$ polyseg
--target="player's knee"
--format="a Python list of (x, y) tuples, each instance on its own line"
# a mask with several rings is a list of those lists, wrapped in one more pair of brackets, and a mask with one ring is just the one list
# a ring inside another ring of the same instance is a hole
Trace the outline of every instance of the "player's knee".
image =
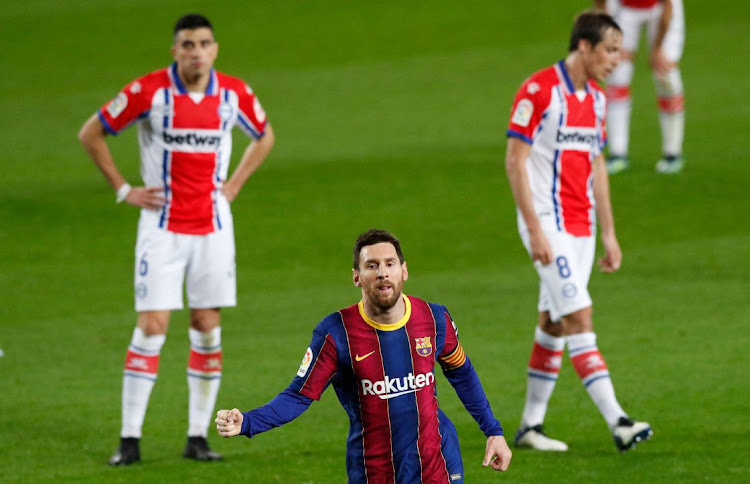
[(665, 74), (654, 73), (654, 80), (656, 87), (657, 95), (660, 97), (674, 97), (682, 95), (683, 91), (683, 86), (681, 73), (678, 67), (674, 67)]
[(568, 334), (574, 334), (593, 331), (593, 311), (591, 306), (578, 310), (561, 318), (566, 332)]
[(632, 60), (623, 58), (609, 77), (608, 84), (614, 86), (629, 86), (633, 76), (634, 68)]
[(137, 326), (147, 335), (157, 335), (166, 334), (169, 321), (170, 313), (169, 311), (146, 311), (138, 313)]
[(220, 312), (218, 308), (213, 309), (193, 309), (190, 313), (190, 322), (192, 328), (202, 332), (206, 332), (212, 330), (220, 325)]
[(556, 322), (552, 320), (549, 312), (540, 312), (539, 317), (538, 323), (542, 331), (551, 336), (555, 337), (559, 337), (564, 336), (564, 328), (560, 321)]

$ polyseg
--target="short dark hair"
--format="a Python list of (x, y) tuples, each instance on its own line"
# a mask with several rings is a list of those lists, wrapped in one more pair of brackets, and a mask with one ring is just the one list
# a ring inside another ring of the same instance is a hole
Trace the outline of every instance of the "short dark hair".
[(209, 28), (213, 33), (213, 28), (211, 23), (205, 16), (195, 13), (191, 13), (183, 16), (176, 21), (174, 28), (173, 35), (176, 36), (178, 31), (186, 29)]
[(353, 267), (355, 270), (359, 270), (360, 257), (362, 249), (367, 246), (385, 242), (393, 245), (399, 258), (399, 260), (403, 265), (404, 258), (398, 238), (386, 230), (378, 229), (370, 229), (357, 237), (353, 250)]
[(578, 15), (574, 23), (570, 39), (569, 52), (576, 51), (580, 40), (587, 40), (590, 44), (592, 48), (602, 41), (606, 30), (611, 28), (616, 30), (622, 32), (621, 28), (610, 15), (601, 12), (593, 11), (586, 11)]

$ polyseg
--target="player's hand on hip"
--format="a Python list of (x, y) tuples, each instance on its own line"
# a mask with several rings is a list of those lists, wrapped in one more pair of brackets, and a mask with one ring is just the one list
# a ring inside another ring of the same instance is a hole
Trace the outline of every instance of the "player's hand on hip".
[(538, 261), (543, 265), (549, 265), (553, 260), (553, 253), (548, 240), (542, 232), (537, 233), (530, 233), (530, 244), (532, 261)]
[(217, 417), (215, 421), (219, 435), (226, 438), (235, 436), (239, 434), (242, 428), (242, 424), (244, 417), (242, 413), (236, 408), (229, 410), (221, 410), (217, 411)]
[(163, 187), (133, 187), (128, 194), (125, 200), (129, 204), (153, 210), (157, 210), (165, 206), (166, 200), (163, 195)]
[(500, 471), (506, 471), (508, 468), (512, 457), (512, 453), (503, 436), (491, 436), (487, 439), (485, 455), (482, 465), (485, 467), (490, 466), (495, 470)]

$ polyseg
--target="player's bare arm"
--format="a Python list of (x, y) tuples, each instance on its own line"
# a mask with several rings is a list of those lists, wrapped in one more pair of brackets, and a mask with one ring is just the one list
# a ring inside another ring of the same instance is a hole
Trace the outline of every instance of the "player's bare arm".
[(616, 235), (613, 215), (610, 198), (609, 180), (603, 155), (599, 154), (595, 159), (593, 164), (594, 188), (594, 196), (596, 203), (596, 211), (601, 233), (601, 239), (606, 254), (598, 262), (603, 272), (616, 272), (620, 267), (622, 259), (622, 253)]
[(490, 436), (487, 440), (484, 460), (482, 465), (485, 467), (490, 466), (497, 471), (506, 471), (508, 468), (512, 457), (512, 453), (503, 436)]
[(534, 210), (530, 185), (526, 168), (526, 162), (531, 152), (531, 145), (519, 139), (510, 137), (507, 142), (505, 166), (514, 199), (525, 221), (529, 231), (532, 260), (539, 261), (545, 266), (553, 261), (553, 254), (549, 243), (541, 228), (541, 224)]
[(236, 408), (230, 410), (221, 410), (217, 411), (217, 418), (214, 420), (217, 425), (217, 431), (221, 436), (226, 438), (235, 436), (240, 434), (244, 417), (242, 413)]
[(117, 201), (125, 201), (132, 205), (152, 209), (160, 209), (164, 204), (163, 189), (159, 187), (137, 187), (131, 188), (116, 166), (105, 138), (107, 134), (97, 114), (95, 112), (84, 124), (79, 132), (78, 137), (81, 143), (93, 161), (119, 196), (122, 194), (123, 198)]
[(237, 167), (233, 172), (231, 176), (223, 185), (221, 190), (229, 202), (233, 201), (239, 193), (244, 184), (263, 162), (275, 144), (275, 136), (272, 127), (269, 122), (265, 129), (264, 136), (258, 140), (253, 141), (246, 149)]

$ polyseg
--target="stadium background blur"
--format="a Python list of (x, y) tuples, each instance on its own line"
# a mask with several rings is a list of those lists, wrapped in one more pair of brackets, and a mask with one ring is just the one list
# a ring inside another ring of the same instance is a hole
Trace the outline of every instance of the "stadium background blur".
[[(512, 97), (524, 76), (564, 56), (573, 15), (590, 4), (584, 1), (538, 2), (531, 7), (491, 0), (466, 2), (226, 1), (208, 7), (193, 1), (25, 1), (0, 5), (4, 34), (0, 103), (3, 159), (0, 171), (0, 245), (2, 253), (0, 324), (0, 482), (253, 482), (314, 483), (345, 482), (344, 446), (348, 422), (330, 391), (294, 424), (249, 441), (209, 439), (227, 460), (207, 466), (180, 458), (187, 418), (185, 372), (185, 315), (175, 314), (143, 432), (142, 463), (125, 469), (107, 467), (106, 460), (118, 439), (123, 349), (133, 324), (131, 274), (137, 210), (114, 203), (114, 195), (78, 144), (76, 133), (82, 122), (130, 79), (168, 64), (172, 22), (185, 11), (198, 10), (213, 21), (220, 46), (217, 68), (245, 78), (258, 93), (277, 132), (277, 147), (234, 204), (238, 245), (239, 307), (224, 312), (225, 369), (217, 406), (249, 408), (265, 402), (291, 381), (317, 320), (359, 298), (350, 281), (350, 248), (357, 233), (377, 225), (400, 236), (412, 274), (406, 292), (448, 305), (460, 325), (463, 343), (509, 436), (515, 432), (522, 408), (529, 340), (535, 320), (536, 278), (518, 239), (512, 200), (504, 173), (505, 131)], [(625, 265), (617, 276), (594, 274), (591, 285), (600, 337), (623, 406), (654, 425), (655, 439), (629, 454), (620, 456), (566, 358), (546, 426), (572, 446), (568, 453), (554, 455), (516, 451), (510, 472), (502, 477), (480, 467), (484, 438), (440, 374), (441, 403), (459, 428), (468, 482), (733, 482), (750, 480), (747, 324), (750, 320), (750, 225), (747, 220), (750, 173), (747, 139), (750, 123), (746, 61), (750, 54), (745, 18), (734, 13), (735, 1), (687, 2), (687, 42), (683, 69), (687, 94), (686, 172), (670, 178), (654, 174), (659, 131), (644, 51), (637, 60), (630, 172), (612, 178), (612, 198)], [(114, 155), (131, 183), (139, 182), (135, 129), (113, 141)]]

